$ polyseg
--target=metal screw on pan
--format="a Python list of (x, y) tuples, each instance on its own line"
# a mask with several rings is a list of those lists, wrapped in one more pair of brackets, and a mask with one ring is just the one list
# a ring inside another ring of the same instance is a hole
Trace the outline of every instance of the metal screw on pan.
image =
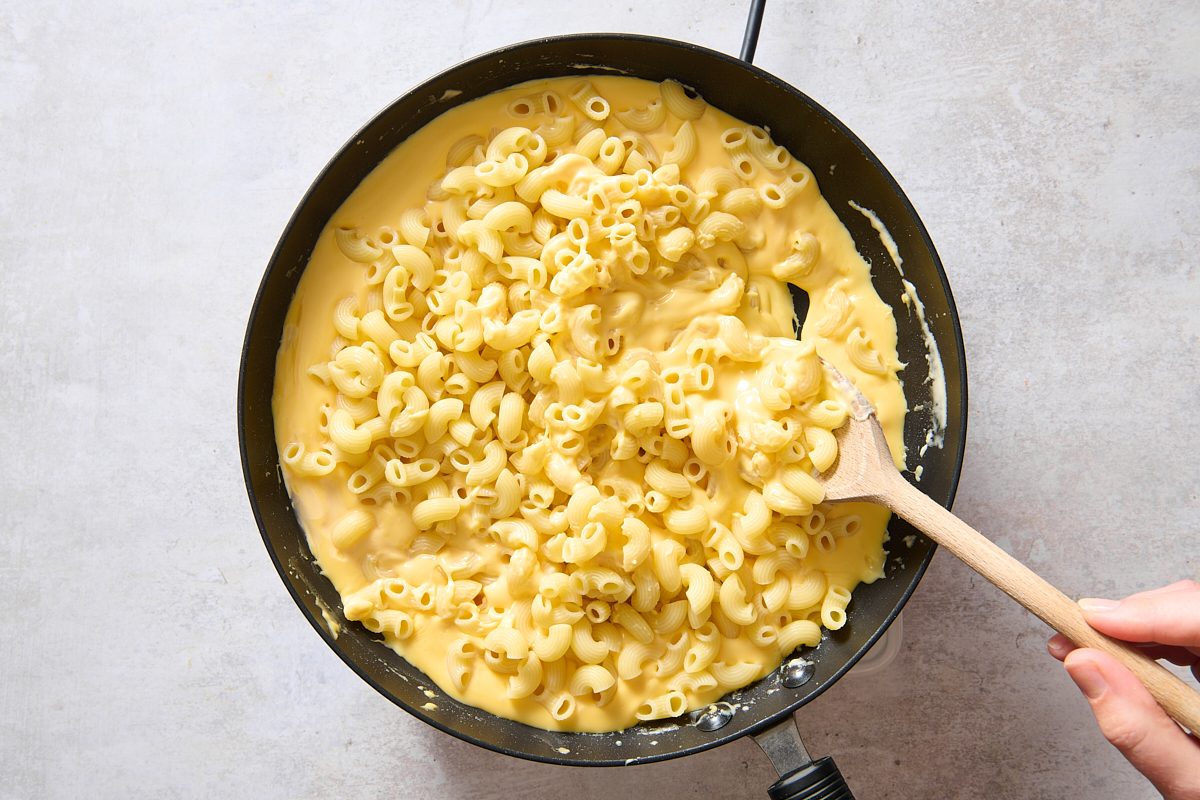
[(732, 706), (727, 703), (718, 703), (708, 707), (701, 715), (696, 723), (696, 727), (705, 732), (715, 731), (725, 726), (732, 720), (734, 712)]
[(782, 684), (788, 688), (797, 688), (811, 680), (815, 673), (815, 667), (813, 663), (802, 659), (795, 659), (785, 663), (781, 668)]

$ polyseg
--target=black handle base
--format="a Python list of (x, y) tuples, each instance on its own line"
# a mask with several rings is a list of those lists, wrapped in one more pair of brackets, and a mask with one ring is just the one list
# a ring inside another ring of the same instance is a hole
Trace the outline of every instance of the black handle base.
[(854, 800), (853, 795), (836, 765), (831, 757), (823, 757), (782, 777), (767, 790), (771, 800)]

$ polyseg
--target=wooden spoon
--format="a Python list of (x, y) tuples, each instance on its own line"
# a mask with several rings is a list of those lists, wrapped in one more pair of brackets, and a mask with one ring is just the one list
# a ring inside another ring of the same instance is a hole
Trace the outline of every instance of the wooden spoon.
[(1146, 655), (1127, 644), (1105, 636), (1088, 625), (1078, 604), (995, 544), (907, 482), (898, 472), (872, 405), (840, 371), (824, 361), (830, 381), (844, 392), (851, 411), (847, 422), (835, 432), (839, 448), (839, 459), (819, 478), (824, 485), (827, 502), (865, 501), (885, 506), (938, 543), (1076, 645), (1100, 650), (1114, 657), (1140, 679), (1158, 703), (1181, 725), (1200, 736), (1200, 694)]

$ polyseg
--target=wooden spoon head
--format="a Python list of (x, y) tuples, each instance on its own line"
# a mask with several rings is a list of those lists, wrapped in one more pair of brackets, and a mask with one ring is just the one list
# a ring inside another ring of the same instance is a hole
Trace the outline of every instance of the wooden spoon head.
[(826, 502), (859, 501), (882, 502), (887, 483), (900, 476), (893, 463), (890, 450), (872, 404), (842, 372), (821, 358), (828, 379), (842, 394), (848, 405), (849, 414), (846, 422), (834, 432), (838, 446), (838, 458), (830, 468), (818, 476), (818, 480), (824, 485)]

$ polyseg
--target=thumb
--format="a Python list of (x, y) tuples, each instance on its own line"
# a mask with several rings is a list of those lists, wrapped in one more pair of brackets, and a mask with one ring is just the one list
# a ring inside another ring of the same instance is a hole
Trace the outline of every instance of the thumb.
[(1068, 673), (1087, 698), (1103, 735), (1167, 798), (1200, 798), (1200, 745), (1176, 725), (1157, 704), (1137, 678), (1111, 656), (1093, 649), (1077, 649), (1066, 656), (1065, 663)]
[(1152, 591), (1136, 594), (1119, 601), (1084, 598), (1079, 603), (1089, 624), (1094, 628), (1112, 637), (1131, 642), (1149, 642), (1193, 648), (1200, 647), (1200, 585), (1192, 581), (1183, 581)]

